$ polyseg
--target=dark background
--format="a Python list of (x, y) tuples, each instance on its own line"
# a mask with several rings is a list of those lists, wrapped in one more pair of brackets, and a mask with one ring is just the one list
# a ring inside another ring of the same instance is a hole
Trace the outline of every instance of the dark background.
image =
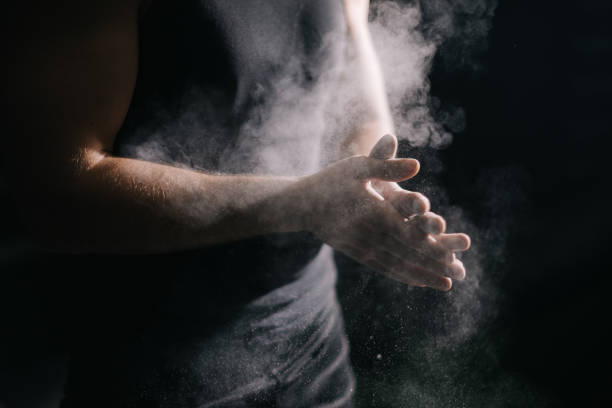
[[(609, 307), (610, 270), (608, 170), (610, 129), (609, 118), (612, 83), (610, 67), (612, 3), (603, 1), (567, 2), (545, 1), (499, 1), (486, 49), (474, 54), (474, 64), (462, 64), (453, 54), (452, 41), (442, 49), (431, 74), (432, 93), (444, 104), (464, 107), (467, 125), (449, 148), (437, 155), (422, 149), (407, 150), (421, 159), (424, 170), (443, 162), (443, 170), (432, 178), (441, 181), (453, 204), (464, 208), (468, 219), (477, 227), (474, 243), (481, 256), (481, 288), (488, 313), (481, 310), (482, 325), (469, 340), (454, 347), (442, 347), (430, 338), (445, 339), (449, 332), (436, 321), (444, 320), (444, 307), (449, 304), (446, 294), (419, 294), (372, 276), (353, 277), (342, 289), (355, 366), (361, 381), (360, 397), (366, 406), (612, 406), (612, 360)], [(356, 309), (371, 314), (372, 323), (364, 325), (364, 316), (351, 313)], [(434, 208), (449, 199), (430, 194)], [(399, 402), (397, 395), (406, 392), (414, 403)], [(466, 289), (459, 283), (454, 291)], [(363, 292), (354, 296), (355, 286)], [(432, 356), (432, 350), (444, 350)], [(423, 345), (425, 335), (431, 339)]]
[[(612, 360), (608, 295), (611, 279), (609, 240), (608, 156), (607, 141), (611, 134), (608, 120), (612, 88), (609, 63), (612, 37), (609, 25), (612, 3), (605, 1), (566, 2), (559, 1), (500, 1), (485, 48), (475, 51), (474, 64), (454, 65), (452, 42), (443, 48), (431, 71), (432, 94), (439, 99), (440, 115), (456, 106), (464, 108), (467, 124), (447, 150), (436, 152), (402, 146), (403, 150), (423, 161), (423, 180), (440, 184), (446, 193), (433, 194), (431, 203), (447, 208), (449, 204), (463, 208), (467, 229), (473, 233), (476, 254), (465, 263), (481, 266), (475, 273), (481, 285), (473, 296), (479, 305), (476, 309), (467, 306), (448, 312), (455, 298), (470, 288), (470, 281), (458, 284), (451, 295), (406, 288), (374, 275), (339, 256), (341, 275), (339, 288), (352, 348), (352, 357), (359, 381), (358, 401), (363, 407), (412, 406), (612, 406)], [(62, 357), (53, 341), (35, 293), (39, 290), (37, 274), (22, 267), (30, 251), (4, 184), (0, 184), (1, 225), (0, 240), (0, 399), (9, 407), (37, 407), (57, 397), (63, 374)], [(457, 341), (451, 321), (460, 321), (463, 313), (475, 313), (474, 333)]]

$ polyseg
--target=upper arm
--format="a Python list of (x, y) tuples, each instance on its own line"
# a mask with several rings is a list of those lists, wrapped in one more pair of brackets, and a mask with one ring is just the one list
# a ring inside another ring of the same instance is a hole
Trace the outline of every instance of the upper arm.
[(358, 106), (360, 115), (358, 121), (343, 144), (343, 149), (350, 154), (368, 154), (380, 137), (387, 133), (394, 133), (393, 122), (387, 99), (383, 75), (380, 64), (369, 30), (368, 24), (369, 0), (344, 0), (344, 5), (350, 37), (350, 43), (354, 53), (355, 63), (351, 65), (353, 72), (350, 77), (353, 82), (353, 90), (358, 95), (352, 106)]
[(367, 29), (367, 20), (369, 11), (370, 1), (368, 0), (344, 0), (343, 2), (348, 25), (350, 30), (353, 31), (356, 29)]
[(62, 2), (28, 2), (17, 7), (14, 20), (5, 28), (9, 31), (3, 35), (4, 49), (10, 53), (9, 61), (2, 69), (3, 90), (1, 100), (5, 129), (5, 160), (19, 182), (49, 183), (56, 170), (73, 172), (75, 164), (87, 166), (88, 156), (83, 152), (100, 152), (110, 148), (128, 110), (136, 78), (138, 59), (138, 5), (136, 1), (87, 1), (70, 0)]

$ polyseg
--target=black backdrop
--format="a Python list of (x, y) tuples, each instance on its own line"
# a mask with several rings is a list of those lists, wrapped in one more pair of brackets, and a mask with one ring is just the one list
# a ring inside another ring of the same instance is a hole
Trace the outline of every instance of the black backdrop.
[[(525, 1), (499, 1), (487, 49), (475, 56), (480, 68), (451, 66), (453, 58), (437, 58), (431, 77), (433, 94), (444, 104), (464, 107), (467, 127), (455, 137), (452, 145), (438, 155), (444, 167), (437, 176), (454, 204), (464, 208), (467, 216), (481, 232), (474, 241), (482, 255), (482, 280), (492, 286), (493, 299), (484, 305), (495, 310), (467, 343), (434, 357), (429, 354), (440, 347), (422, 347), (418, 336), (445, 336), (430, 325), (444, 309), (436, 308), (443, 295), (418, 295), (372, 276), (365, 278), (352, 276), (355, 266), (343, 268), (344, 284), (340, 286), (353, 347), (353, 359), (361, 379), (360, 401), (369, 406), (612, 406), (612, 360), (608, 295), (611, 282), (609, 248), (608, 139), (612, 136), (609, 118), (612, 81), (610, 62), (612, 36), (609, 28), (612, 4), (604, 1), (567, 2)], [(425, 149), (404, 149), (421, 159), (424, 169), (437, 166)], [(410, 398), (403, 403), (396, 396), (404, 391)], [(405, 316), (416, 311), (429, 319)], [(364, 309), (368, 309), (370, 323), (365, 325)], [(434, 209), (440, 200), (433, 196)], [(413, 380), (398, 381), (402, 376)], [(463, 291), (460, 283), (454, 290)]]
[[(514, 0), (500, 2), (489, 37), (489, 47), (476, 55), (481, 68), (451, 66), (453, 59), (436, 59), (431, 77), (433, 94), (445, 105), (461, 106), (466, 112), (467, 126), (447, 149), (439, 153), (403, 146), (404, 151), (421, 159), (426, 178), (437, 179), (449, 196), (432, 196), (433, 206), (448, 201), (464, 209), (465, 216), (480, 233), (474, 240), (481, 257), (483, 287), (494, 294), (480, 300), (484, 324), (458, 347), (435, 346), (445, 338), (445, 329), (436, 323), (436, 316), (444, 313), (446, 295), (410, 290), (373, 275), (339, 256), (341, 275), (339, 289), (352, 345), (352, 356), (359, 381), (358, 400), (362, 406), (611, 406), (612, 360), (610, 349), (608, 291), (610, 286), (609, 219), (607, 140), (611, 135), (608, 120), (612, 87), (609, 64), (612, 36), (608, 28), (612, 3), (601, 1), (567, 2)], [(10, 407), (45, 406), (56, 397), (63, 373), (61, 355), (56, 354), (35, 295), (36, 275), (20, 267), (22, 258), (28, 257), (27, 246), (4, 184), (0, 184), (2, 223), (0, 230), (0, 399)], [(432, 176), (425, 169), (435, 167), (444, 166)], [(457, 293), (468, 286), (456, 285)]]

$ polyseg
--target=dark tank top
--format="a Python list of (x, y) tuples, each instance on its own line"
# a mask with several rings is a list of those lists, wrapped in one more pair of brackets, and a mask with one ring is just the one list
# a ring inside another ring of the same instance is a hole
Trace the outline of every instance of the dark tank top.
[[(130, 109), (114, 146), (114, 154), (209, 172), (281, 174), (304, 174), (315, 171), (321, 162), (317, 156), (325, 130), (321, 127), (320, 78), (327, 75), (342, 53), (342, 41), (346, 28), (341, 0), (210, 0), (154, 1), (141, 16), (138, 80)], [(54, 257), (65, 272), (55, 302), (64, 307), (61, 311), (69, 338), (78, 343), (84, 338), (108, 341), (141, 333), (162, 320), (165, 326), (158, 331), (176, 336), (205, 335), (232, 320), (249, 302), (288, 284), (299, 285), (300, 280), (308, 280), (310, 285), (333, 285), (333, 279), (306, 278), (307, 267), (321, 251), (321, 242), (307, 232), (256, 237), (228, 244), (171, 254), (145, 255)], [(284, 307), (292, 307), (285, 299)]]
[[(317, 147), (317, 135), (306, 131), (322, 132), (307, 122), (323, 108), (299, 102), (309, 98), (319, 103), (323, 98), (321, 90), (316, 87), (321, 76), (331, 70), (340, 55), (345, 25), (341, 0), (200, 0), (187, 0), (178, 2), (154, 1), (141, 18), (140, 67), (135, 93), (126, 119), (115, 144), (115, 153), (122, 156), (141, 158), (211, 171), (235, 173), (308, 173), (315, 168), (294, 163), (279, 167), (274, 161), (290, 162), (301, 159), (298, 153), (317, 154), (305, 146)], [(283, 159), (265, 155), (276, 146), (261, 146), (279, 143), (279, 152), (288, 145), (286, 138), (306, 150), (300, 152), (287, 148), (290, 157)], [(303, 123), (291, 123), (294, 118)]]

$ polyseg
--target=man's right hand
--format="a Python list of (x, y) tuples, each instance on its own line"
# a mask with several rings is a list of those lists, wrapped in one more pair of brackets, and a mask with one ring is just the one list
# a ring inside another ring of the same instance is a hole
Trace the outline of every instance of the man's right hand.
[(397, 210), (398, 204), (386, 200), (372, 188), (371, 181), (399, 182), (414, 177), (419, 171), (419, 162), (413, 159), (379, 159), (363, 156), (355, 156), (337, 162), (320, 172), (299, 181), (307, 197), (304, 201), (309, 227), (318, 237), (331, 246), (359, 262), (388, 277), (414, 286), (426, 286), (445, 291), (452, 287), (452, 279), (462, 280), (465, 276), (465, 269), (460, 260), (456, 259), (454, 252), (467, 250), (470, 244), (469, 237), (464, 234), (445, 234), (445, 222), (443, 218), (429, 211), (429, 201), (420, 193), (406, 192), (402, 195), (401, 212)]

